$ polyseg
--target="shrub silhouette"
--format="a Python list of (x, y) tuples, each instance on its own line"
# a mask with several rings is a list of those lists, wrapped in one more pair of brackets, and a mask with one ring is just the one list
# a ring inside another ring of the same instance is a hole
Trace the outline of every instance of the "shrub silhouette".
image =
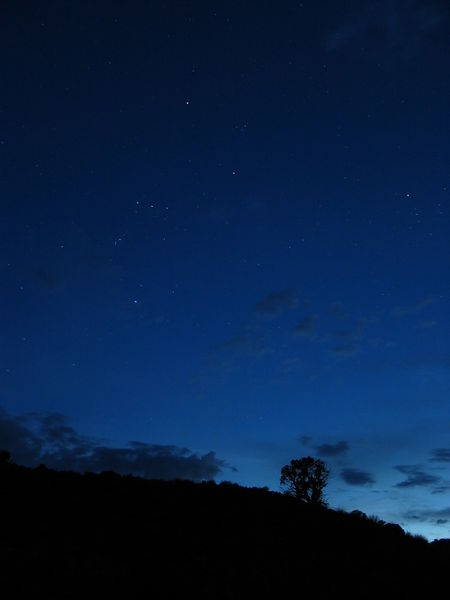
[(450, 539), (431, 544), (406, 533), (398, 527), (330, 509), (315, 507), (280, 493), (256, 488), (245, 488), (233, 483), (146, 480), (130, 475), (79, 473), (40, 468), (32, 469), (10, 463), (7, 469), (0, 465), (0, 480), (2, 520), (0, 530), (0, 575), (2, 598), (44, 597), (78, 600), (92, 590), (98, 598), (109, 597), (171, 599), (192, 596), (198, 600), (212, 600), (311, 597), (318, 600), (344, 596), (348, 600), (380, 598), (441, 598), (447, 582), (450, 559)]
[(11, 455), (9, 451), (4, 450), (0, 450), (0, 464), (2, 464), (9, 463), (11, 459)]
[(282, 466), (281, 473), (280, 484), (285, 489), (285, 493), (305, 502), (317, 505), (327, 505), (324, 499), (323, 490), (327, 483), (329, 472), (325, 464), (322, 460), (307, 456), (299, 459), (292, 459), (289, 465)]

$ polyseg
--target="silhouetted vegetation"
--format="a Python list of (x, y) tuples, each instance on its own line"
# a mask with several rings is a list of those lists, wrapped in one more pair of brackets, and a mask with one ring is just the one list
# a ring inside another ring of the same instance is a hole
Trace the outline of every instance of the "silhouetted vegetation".
[(189, 597), (210, 599), (308, 597), (329, 599), (343, 593), (345, 598), (406, 597), (413, 593), (433, 597), (440, 584), (446, 585), (450, 556), (449, 541), (430, 543), (407, 534), (398, 526), (375, 521), (358, 512), (352, 514), (332, 510), (265, 489), (245, 488), (229, 483), (145, 480), (112, 472), (80, 474), (54, 471), (41, 466), (35, 469), (21, 468), (7, 461), (1, 464), (0, 475), (2, 522), (0, 533), (0, 584), (4, 598), (20, 598), (43, 594), (45, 598), (77, 599), (89, 596), (104, 598), (112, 597), (181, 598)]
[(9, 462), (11, 459), (11, 455), (9, 451), (4, 450), (0, 450), (0, 464), (5, 463), (9, 463)]
[(329, 475), (329, 471), (323, 461), (309, 456), (298, 459), (290, 460), (290, 464), (282, 467), (281, 472), (280, 485), (285, 488), (285, 493), (292, 496), (301, 501), (318, 505), (325, 505), (324, 491)]

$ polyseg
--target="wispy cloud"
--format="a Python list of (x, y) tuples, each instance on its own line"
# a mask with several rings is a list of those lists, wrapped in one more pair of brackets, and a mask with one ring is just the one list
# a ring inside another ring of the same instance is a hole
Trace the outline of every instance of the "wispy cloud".
[(431, 493), (435, 495), (438, 494), (448, 494), (450, 490), (450, 481), (442, 481), (432, 487)]
[(352, 356), (358, 353), (358, 347), (351, 343), (347, 344), (345, 344), (334, 347), (332, 351), (335, 355), (340, 356), (346, 357), (347, 356)]
[(302, 435), (299, 439), (300, 443), (305, 446), (311, 446), (313, 442), (313, 438), (310, 436), (306, 435)]
[(212, 349), (217, 352), (229, 352), (234, 353), (236, 352), (255, 357), (259, 356), (263, 356), (271, 352), (270, 348), (262, 339), (254, 338), (249, 335), (237, 335), (213, 346)]
[(392, 60), (409, 60), (418, 55), (431, 36), (448, 18), (448, 5), (442, 0), (364, 0), (354, 3), (354, 9), (330, 32), (325, 41), (326, 48), (330, 51), (335, 51), (349, 47), (363, 39), (365, 48), (375, 57), (379, 60), (388, 56)]
[(311, 337), (315, 335), (315, 325), (318, 318), (314, 315), (306, 315), (297, 325), (294, 329), (293, 333), (298, 336)]
[(347, 312), (342, 302), (333, 302), (330, 307), (330, 314), (335, 317), (341, 319), (341, 318), (345, 318), (347, 316)]
[(49, 290), (53, 290), (61, 286), (63, 282), (63, 278), (59, 274), (52, 270), (47, 268), (37, 267), (32, 270), (32, 275), (35, 281), (41, 286)]
[(435, 298), (428, 296), (411, 305), (399, 307), (395, 307), (392, 311), (392, 315), (396, 317), (401, 317), (418, 314), (423, 311), (423, 309), (435, 302)]
[(421, 487), (427, 487), (432, 486), (440, 482), (442, 478), (426, 472), (423, 469), (420, 465), (398, 465), (394, 468), (401, 473), (407, 475), (406, 479), (396, 484), (396, 487), (402, 488)]
[(447, 524), (450, 520), (450, 507), (446, 507), (442, 509), (433, 509), (411, 510), (403, 514), (404, 518), (410, 521), (431, 522), (440, 525)]
[(348, 442), (343, 440), (333, 444), (324, 443), (315, 447), (319, 456), (328, 457), (332, 457), (339, 456), (349, 451), (349, 446)]
[(437, 448), (433, 450), (432, 451), (432, 457), (428, 461), (435, 462), (450, 463), (450, 448)]
[(274, 317), (279, 315), (284, 311), (295, 308), (298, 305), (293, 291), (289, 289), (284, 290), (271, 292), (266, 296), (256, 303), (254, 309), (257, 314), (261, 315)]
[(355, 339), (359, 339), (363, 333), (367, 323), (367, 320), (363, 318), (358, 318), (355, 322), (350, 324), (347, 329), (340, 329), (333, 332), (335, 336), (345, 339), (349, 339), (351, 338)]
[(415, 327), (418, 329), (430, 329), (434, 327), (438, 324), (436, 320), (425, 320), (421, 322)]

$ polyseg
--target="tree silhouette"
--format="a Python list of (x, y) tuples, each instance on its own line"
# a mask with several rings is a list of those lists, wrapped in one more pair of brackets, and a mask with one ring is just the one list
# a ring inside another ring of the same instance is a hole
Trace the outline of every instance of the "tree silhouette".
[(330, 473), (325, 464), (322, 460), (307, 456), (299, 459), (291, 459), (290, 464), (282, 467), (281, 472), (280, 485), (285, 488), (285, 493), (305, 502), (317, 505), (326, 505), (323, 494), (324, 487), (325, 487)]

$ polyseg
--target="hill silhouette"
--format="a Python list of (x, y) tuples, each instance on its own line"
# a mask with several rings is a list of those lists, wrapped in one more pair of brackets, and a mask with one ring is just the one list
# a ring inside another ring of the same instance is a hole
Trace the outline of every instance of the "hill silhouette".
[(341, 593), (346, 597), (365, 598), (423, 593), (428, 598), (445, 584), (450, 563), (450, 540), (431, 542), (405, 533), (399, 526), (370, 519), (360, 512), (348, 513), (304, 504), (290, 497), (262, 488), (246, 488), (230, 483), (149, 480), (107, 472), (99, 474), (52, 471), (43, 466), (33, 469), (5, 463), (0, 465), (1, 510), (0, 553), (0, 584), (6, 598), (32, 597), (43, 593), (45, 597), (72, 599), (94, 594), (99, 597), (156, 598), (186, 597), (220, 599), (269, 597), (330, 598)]

